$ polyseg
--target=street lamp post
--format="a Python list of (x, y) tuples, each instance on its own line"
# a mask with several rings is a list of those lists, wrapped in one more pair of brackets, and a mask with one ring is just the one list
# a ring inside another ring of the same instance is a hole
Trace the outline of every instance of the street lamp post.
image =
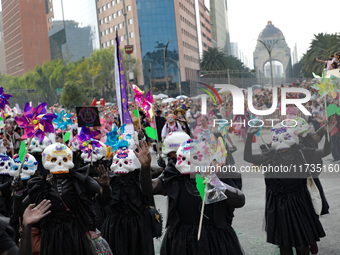
[(178, 86), (180, 95), (182, 94), (181, 81), (180, 65), (180, 62), (178, 61), (173, 60), (175, 59), (167, 58), (167, 60), (169, 60), (175, 63), (177, 66), (179, 81), (179, 82)]
[(167, 50), (168, 44), (169, 44), (171, 40), (168, 40), (164, 48), (164, 63), (165, 73), (166, 89), (166, 93), (169, 97), (169, 85), (167, 69)]
[[(128, 25), (127, 20), (127, 15), (125, 3), (125, 0), (123, 0), (123, 4), (124, 16), (125, 23), (126, 37), (127, 45), (130, 45), (129, 42)], [(128, 78), (130, 83), (130, 80), (134, 80), (132, 69), (132, 67), (131, 54), (128, 54), (129, 71)], [(129, 85), (128, 87), (128, 90), (130, 95), (132, 95), (131, 89)]]

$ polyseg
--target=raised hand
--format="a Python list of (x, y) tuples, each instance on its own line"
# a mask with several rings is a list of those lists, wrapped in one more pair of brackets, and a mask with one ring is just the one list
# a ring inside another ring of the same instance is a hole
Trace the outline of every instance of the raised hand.
[(149, 167), (151, 163), (151, 157), (149, 149), (149, 147), (146, 141), (142, 142), (141, 140), (138, 146), (137, 144), (138, 153), (137, 151), (134, 151), (135, 154), (139, 160), (143, 168), (144, 167)]
[(51, 207), (51, 201), (49, 200), (43, 200), (39, 205), (35, 206), (35, 204), (30, 204), (26, 209), (23, 215), (23, 223), (25, 226), (30, 225), (31, 225), (38, 222), (43, 218), (52, 212), (47, 210)]
[(108, 169), (103, 166), (105, 165), (100, 164), (97, 169), (97, 172), (99, 177), (94, 177), (94, 179), (98, 182), (101, 187), (109, 186), (110, 182), (109, 174), (108, 173)]
[(259, 131), (260, 127), (249, 127), (248, 131), (248, 135), (253, 135), (257, 133)]

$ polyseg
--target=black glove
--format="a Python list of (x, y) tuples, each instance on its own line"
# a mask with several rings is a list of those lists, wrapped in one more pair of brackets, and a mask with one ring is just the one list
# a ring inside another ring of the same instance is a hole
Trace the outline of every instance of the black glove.
[(158, 166), (159, 166), (164, 169), (165, 169), (166, 165), (166, 164), (163, 158), (161, 157), (159, 157), (157, 161)]

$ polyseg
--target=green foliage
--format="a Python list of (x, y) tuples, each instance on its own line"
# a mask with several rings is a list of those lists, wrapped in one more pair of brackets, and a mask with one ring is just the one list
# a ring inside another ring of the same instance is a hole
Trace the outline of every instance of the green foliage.
[[(319, 33), (318, 35), (314, 35), (315, 37), (311, 43), (309, 48), (302, 58), (299, 62), (297, 68), (300, 74), (306, 77), (312, 77), (312, 72), (321, 75), (322, 71), (324, 67), (324, 64), (315, 60), (317, 58), (321, 60), (327, 60), (330, 55), (332, 55), (340, 50), (340, 35), (336, 34)], [(297, 73), (297, 70), (294, 71)]]
[[(46, 102), (50, 106), (60, 102), (66, 107), (73, 108), (78, 105), (90, 104), (93, 98), (99, 98), (103, 97), (107, 101), (112, 101), (115, 96), (114, 89), (114, 47), (107, 48), (94, 51), (89, 58), (84, 58), (78, 61), (68, 63), (66, 66), (61, 59), (54, 60), (46, 62), (41, 66), (37, 65), (33, 71), (28, 72), (21, 76), (15, 77), (5, 74), (1, 75), (1, 86), (3, 86), (6, 93), (14, 95), (9, 101), (12, 107), (19, 102), (21, 109), (26, 102), (32, 102), (34, 106), (41, 102)], [(128, 64), (128, 56), (121, 50), (124, 71), (127, 76)], [(137, 61), (132, 57), (133, 71), (137, 77)], [(26, 93), (22, 90), (35, 89), (35, 93)], [(63, 89), (61, 95), (57, 96), (57, 89)]]

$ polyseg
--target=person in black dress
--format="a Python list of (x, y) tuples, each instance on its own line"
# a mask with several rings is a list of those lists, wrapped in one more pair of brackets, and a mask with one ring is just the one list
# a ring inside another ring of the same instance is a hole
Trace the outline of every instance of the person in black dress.
[(140, 143), (136, 154), (140, 161), (142, 166), (140, 174), (141, 187), (144, 193), (149, 194), (160, 194), (168, 196), (168, 218), (166, 226), (166, 232), (163, 239), (160, 254), (163, 255), (192, 254), (199, 255), (212, 254), (216, 255), (223, 254), (232, 254), (234, 255), (243, 254), (242, 250), (235, 232), (231, 226), (234, 209), (244, 206), (245, 200), (244, 196), (232, 180), (223, 180), (228, 188), (225, 192), (227, 199), (216, 203), (205, 206), (203, 224), (200, 241), (197, 240), (198, 226), (202, 204), (202, 200), (196, 188), (195, 180), (190, 178), (190, 175), (185, 175), (177, 170), (173, 161), (169, 161), (164, 171), (163, 175), (155, 179), (150, 179), (150, 168), (151, 158), (149, 150), (146, 144)]
[(280, 167), (284, 166), (288, 169), (298, 169), (298, 171), (284, 172), (265, 172), (266, 195), (265, 218), (267, 237), (267, 242), (280, 246), (280, 254), (285, 255), (293, 255), (292, 247), (295, 247), (297, 254), (302, 255), (309, 254), (309, 246), (313, 245), (326, 235), (317, 215), (314, 210), (310, 195), (307, 189), (306, 179), (309, 175), (307, 170), (304, 169), (306, 161), (310, 163), (313, 158), (322, 158), (330, 153), (330, 142), (326, 139), (323, 149), (318, 149), (302, 146), (299, 142), (298, 136), (293, 130), (286, 127), (280, 127), (272, 131), (272, 149), (262, 154), (254, 155), (252, 152), (252, 138), (257, 132), (259, 128), (251, 128), (248, 132), (244, 153), (244, 160), (251, 163), (264, 166)]

